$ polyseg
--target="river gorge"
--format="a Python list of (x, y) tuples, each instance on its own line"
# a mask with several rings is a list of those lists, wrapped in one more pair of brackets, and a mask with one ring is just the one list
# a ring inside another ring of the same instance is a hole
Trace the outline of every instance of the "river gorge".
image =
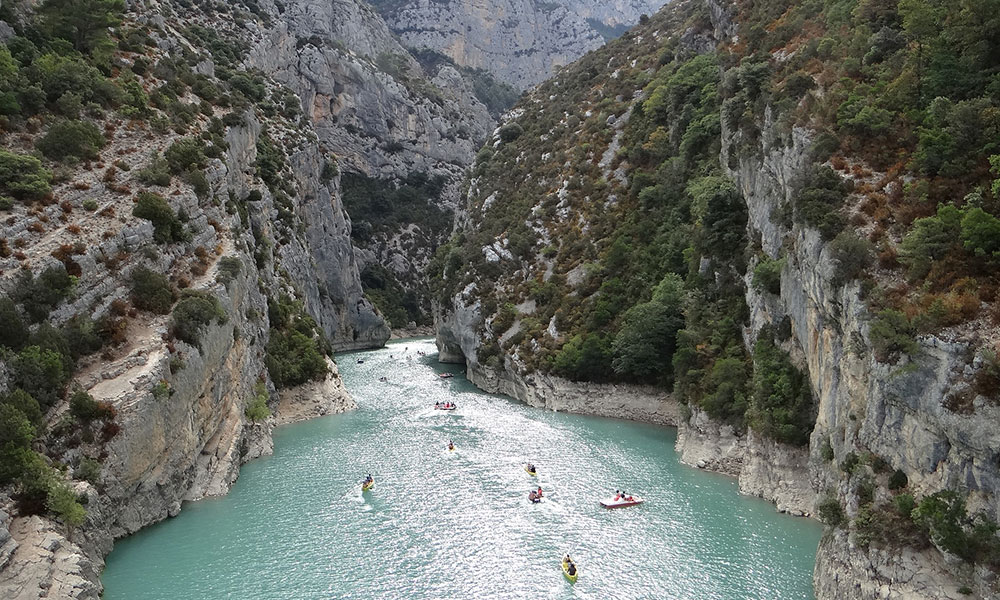
[[(108, 558), (103, 580), (106, 600), (133, 598), (339, 598), (363, 592), (374, 597), (439, 598), (585, 598), (812, 599), (812, 568), (821, 528), (815, 521), (776, 513), (771, 503), (739, 495), (736, 480), (681, 465), (674, 451), (675, 429), (651, 425), (541, 410), (475, 389), (453, 365), (440, 365), (431, 340), (402, 340), (379, 350), (337, 355), (343, 381), (360, 406), (356, 411), (283, 427), (275, 432), (274, 454), (247, 464), (228, 496), (188, 504), (178, 516), (119, 541)], [(597, 504), (618, 487), (648, 499), (644, 506), (607, 511)], [(568, 551), (580, 566), (580, 579), (572, 587), (561, 575), (558, 558)], [(376, 480), (375, 490), (362, 496), (357, 481), (370, 471)], [(545, 491), (543, 503), (529, 504), (525, 494), (536, 484)], [(434, 411), (435, 402), (456, 402), (456, 412)], [(528, 460), (537, 464), (537, 480), (522, 469)]]

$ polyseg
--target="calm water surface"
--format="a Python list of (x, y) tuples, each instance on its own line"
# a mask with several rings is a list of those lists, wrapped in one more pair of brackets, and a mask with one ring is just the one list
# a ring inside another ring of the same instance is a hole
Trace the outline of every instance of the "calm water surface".
[[(438, 365), (431, 340), (408, 340), (377, 351), (338, 355), (341, 373), (360, 410), (277, 429), (274, 455), (247, 464), (229, 496), (187, 504), (180, 515), (116, 543), (103, 578), (106, 600), (323, 599), (356, 597), (422, 599), (513, 598), (674, 599), (812, 599), (811, 574), (821, 528), (813, 521), (777, 514), (769, 503), (739, 496), (735, 480), (681, 466), (674, 452), (675, 430), (620, 421), (548, 412), (478, 391), (460, 375), (460, 367)], [(618, 487), (648, 499), (643, 506), (609, 511), (596, 502)], [(572, 586), (562, 576), (558, 560), (569, 551), (580, 566), (579, 580)], [(537, 483), (547, 494), (542, 504), (528, 504), (525, 494)], [(369, 471), (376, 479), (375, 491), (361, 495), (358, 482)], [(456, 401), (458, 411), (433, 411), (435, 401)], [(528, 459), (538, 466), (537, 480), (522, 469)], [(437, 377), (445, 371), (457, 373), (452, 380)], [(458, 450), (446, 451), (450, 439)]]

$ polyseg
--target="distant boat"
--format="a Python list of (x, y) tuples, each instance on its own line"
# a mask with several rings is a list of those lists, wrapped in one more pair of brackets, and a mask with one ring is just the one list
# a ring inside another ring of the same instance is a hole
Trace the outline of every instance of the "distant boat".
[(445, 405), (443, 404), (438, 404), (433, 407), (437, 410), (456, 410), (457, 406), (454, 404)]
[(440, 376), (438, 377), (445, 379), (454, 377), (454, 374), (452, 373), (442, 373), (438, 375)]

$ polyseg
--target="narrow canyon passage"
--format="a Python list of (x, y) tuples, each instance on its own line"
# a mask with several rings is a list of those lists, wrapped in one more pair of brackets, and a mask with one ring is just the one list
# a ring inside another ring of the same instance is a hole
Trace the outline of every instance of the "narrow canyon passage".
[[(274, 455), (249, 463), (227, 497), (187, 504), (180, 515), (118, 542), (103, 577), (106, 599), (328, 599), (363, 595), (375, 598), (533, 598), (812, 599), (812, 568), (821, 527), (814, 521), (777, 514), (769, 503), (737, 495), (736, 481), (680, 465), (673, 449), (675, 430), (621, 421), (546, 412), (476, 390), (453, 365), (438, 365), (432, 340), (405, 340), (376, 351), (338, 355), (339, 370), (361, 409), (276, 430)], [(643, 506), (610, 511), (597, 504), (619, 487), (648, 500)], [(558, 559), (569, 551), (580, 566), (579, 580), (572, 586), (562, 577)], [(369, 471), (376, 480), (375, 490), (362, 496), (358, 482)], [(543, 503), (529, 504), (526, 493), (537, 484), (545, 490)], [(433, 410), (434, 402), (456, 402), (453, 412)], [(538, 478), (530, 477), (522, 467), (528, 460), (537, 465)], [(449, 380), (437, 375), (447, 370), (457, 375)]]

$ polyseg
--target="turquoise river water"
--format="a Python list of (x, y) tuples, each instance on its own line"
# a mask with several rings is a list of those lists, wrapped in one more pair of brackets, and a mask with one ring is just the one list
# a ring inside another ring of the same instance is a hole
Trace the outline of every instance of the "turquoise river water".
[[(103, 577), (106, 600), (167, 599), (171, 600), (389, 598), (412, 599), (533, 598), (760, 600), (812, 599), (811, 574), (821, 527), (811, 520), (780, 515), (765, 501), (739, 496), (735, 480), (681, 466), (674, 451), (674, 429), (546, 411), (476, 390), (461, 374), (459, 365), (438, 365), (432, 341), (412, 340), (391, 343), (383, 350), (338, 355), (341, 374), (360, 410), (280, 428), (274, 434), (274, 455), (248, 463), (228, 496), (187, 504), (180, 515), (117, 542)], [(647, 500), (642, 506), (607, 511), (597, 503), (620, 487)], [(575, 585), (564, 580), (559, 562), (569, 551), (581, 569)], [(535, 485), (542, 485), (546, 498), (539, 504), (528, 503), (526, 494)], [(375, 490), (361, 494), (358, 481), (370, 471), (376, 480)], [(433, 411), (434, 401), (455, 401), (456, 412)], [(528, 460), (537, 464), (538, 478), (530, 477), (522, 467)], [(443, 371), (457, 374), (452, 380), (438, 377)], [(457, 445), (454, 453), (445, 449), (450, 439)]]

